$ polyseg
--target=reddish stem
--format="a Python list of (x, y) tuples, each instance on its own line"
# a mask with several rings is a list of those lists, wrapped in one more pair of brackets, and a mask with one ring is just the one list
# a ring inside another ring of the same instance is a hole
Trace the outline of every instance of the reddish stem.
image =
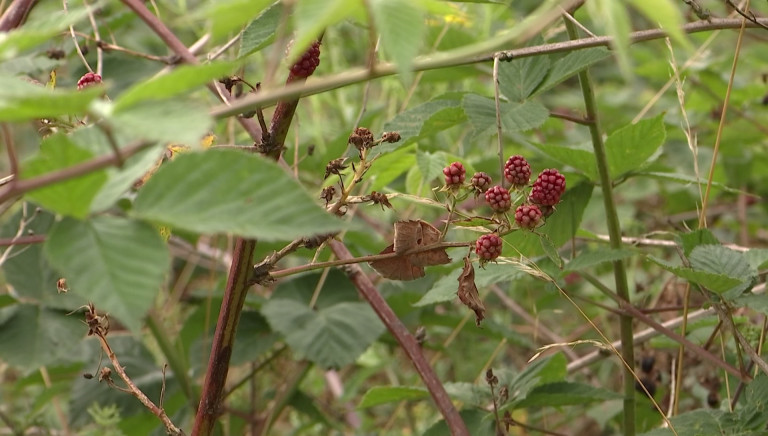
[[(361, 294), (371, 306), (379, 317), (401, 346), (419, 374), (454, 436), (469, 436), (469, 432), (464, 422), (451, 401), (441, 382), (425, 358), (417, 341), (395, 314), (370, 280), (363, 272), (359, 265), (353, 264), (344, 269), (349, 278)], [(354, 258), (343, 243), (335, 240), (330, 240), (328, 244), (337, 258), (344, 260)]]

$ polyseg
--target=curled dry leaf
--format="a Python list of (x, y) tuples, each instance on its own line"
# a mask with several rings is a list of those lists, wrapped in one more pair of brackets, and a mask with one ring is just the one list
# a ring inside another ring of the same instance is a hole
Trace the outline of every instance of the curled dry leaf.
[(458, 279), (459, 285), (457, 293), (459, 298), (462, 303), (475, 312), (476, 318), (476, 325), (480, 326), (480, 323), (484, 318), (485, 307), (480, 299), (474, 278), (475, 278), (474, 268), (468, 256), (464, 258), (464, 267)]
[[(392, 258), (374, 261), (369, 264), (383, 277), (395, 280), (413, 280), (425, 276), (424, 267), (450, 263), (450, 259), (444, 249), (437, 248), (429, 250)], [(433, 226), (421, 220), (409, 220), (395, 222), (395, 230), (394, 243), (383, 250), (380, 254), (396, 253), (401, 254), (440, 242), (440, 231)]]

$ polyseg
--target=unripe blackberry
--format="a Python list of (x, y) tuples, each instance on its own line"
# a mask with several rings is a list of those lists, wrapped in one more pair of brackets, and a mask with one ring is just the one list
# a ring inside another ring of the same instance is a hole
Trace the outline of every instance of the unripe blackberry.
[(88, 72), (79, 79), (77, 83), (77, 89), (80, 90), (86, 87), (97, 84), (102, 82), (102, 77), (99, 75), (92, 72)]
[(546, 169), (539, 174), (533, 185), (529, 199), (530, 202), (538, 205), (549, 206), (553, 206), (557, 204), (566, 188), (566, 181), (564, 176), (555, 169)]
[(541, 221), (542, 213), (538, 206), (529, 204), (523, 204), (518, 206), (515, 213), (515, 221), (521, 228), (532, 229), (536, 228)]
[(320, 41), (316, 41), (311, 44), (307, 50), (290, 68), (291, 75), (292, 75), (296, 78), (305, 78), (311, 76), (319, 64), (320, 62)]
[(485, 193), (490, 187), (492, 183), (492, 179), (487, 173), (483, 172), (476, 172), (472, 177), (470, 181), (471, 184), (475, 190), (481, 193)]
[(504, 167), (504, 177), (509, 183), (515, 187), (521, 187), (527, 185), (529, 182), (531, 174), (531, 168), (525, 158), (519, 155), (514, 155), (509, 158)]
[(453, 162), (448, 166), (443, 169), (443, 173), (445, 177), (445, 186), (458, 186), (462, 184), (465, 180), (466, 170), (460, 162)]
[(485, 234), (479, 237), (476, 242), (475, 251), (481, 262), (493, 260), (500, 256), (502, 249), (502, 239), (497, 235), (492, 233), (490, 234)]
[(486, 201), (493, 210), (497, 212), (505, 212), (511, 208), (511, 197), (509, 191), (500, 185), (496, 185), (486, 191), (485, 196)]

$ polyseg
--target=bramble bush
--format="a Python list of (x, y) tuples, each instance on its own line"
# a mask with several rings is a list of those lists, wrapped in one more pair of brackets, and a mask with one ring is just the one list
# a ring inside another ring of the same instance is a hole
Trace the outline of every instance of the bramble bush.
[(0, 1), (0, 163), (0, 257), (3, 291), (0, 297), (0, 428), (1, 434), (144, 435), (336, 434), (507, 435), (528, 434), (759, 435), (767, 432), (768, 365), (763, 358), (768, 312), (764, 275), (768, 259), (765, 207), (768, 83), (765, 67), (766, 5), (705, 0), (587, 1), (296, 0), (154, 1), (124, 0), (44, 2)]

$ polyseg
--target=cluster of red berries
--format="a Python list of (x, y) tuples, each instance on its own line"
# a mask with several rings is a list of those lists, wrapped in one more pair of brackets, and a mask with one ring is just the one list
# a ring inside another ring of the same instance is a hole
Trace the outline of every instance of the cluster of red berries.
[[(544, 218), (554, 213), (554, 206), (559, 203), (562, 195), (565, 191), (566, 185), (565, 177), (556, 169), (546, 169), (539, 174), (531, 186), (531, 190), (526, 202), (516, 208), (514, 216), (515, 222), (519, 228), (532, 230), (542, 224)], [(492, 179), (487, 173), (477, 172), (470, 178), (470, 188), (475, 191), (476, 195), (483, 194), (486, 202), (495, 213), (503, 214), (511, 209), (513, 201), (511, 191), (502, 185), (492, 185)], [(518, 155), (509, 157), (504, 167), (503, 176), (514, 191), (520, 191), (528, 187), (531, 177), (531, 168), (525, 157)], [(482, 263), (495, 259), (501, 254), (502, 240), (497, 234), (483, 234), (476, 242), (475, 250)], [(455, 192), (465, 184), (466, 171), (462, 163), (454, 162), (443, 169), (446, 188)]]
[(310, 46), (294, 64), (290, 68), (290, 74), (296, 78), (306, 78), (312, 75), (320, 62), (320, 41), (315, 41)]
[(77, 83), (77, 89), (80, 90), (84, 89), (86, 87), (93, 85), (98, 84), (102, 82), (102, 77), (99, 75), (92, 72), (88, 72), (79, 79)]

